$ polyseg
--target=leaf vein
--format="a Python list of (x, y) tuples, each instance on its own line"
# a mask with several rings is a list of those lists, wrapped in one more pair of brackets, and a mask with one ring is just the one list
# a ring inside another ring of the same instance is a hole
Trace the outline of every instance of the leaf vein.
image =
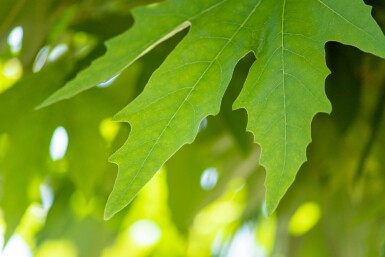
[(323, 6), (331, 11), (346, 22), (354, 27), (368, 36), (375, 40), (375, 38), (370, 34), (363, 29), (358, 26), (352, 22), (336, 11), (328, 5), (323, 1), (321, 0), (317, 0), (319, 3), (323, 5)]
[[(255, 12), (258, 6), (259, 5), (256, 5), (249, 14), (244, 21), (241, 26), (238, 27), (238, 28), (229, 40), (221, 49), (216, 56), (212, 62), (208, 65), (206, 69), (194, 84), (185, 98), (174, 113), (170, 119), (168, 123), (157, 138), (154, 144), (143, 161), (140, 167), (135, 173), (131, 180), (127, 183), (127, 187), (125, 188), (129, 188), (130, 186), (137, 177), (142, 170), (146, 162), (159, 142), (166, 130), (169, 125), (173, 120), (177, 114), (184, 104), (188, 99), (195, 88), (200, 82), (215, 62), (230, 43), (241, 30)], [(120, 198), (124, 197), (121, 193)]]

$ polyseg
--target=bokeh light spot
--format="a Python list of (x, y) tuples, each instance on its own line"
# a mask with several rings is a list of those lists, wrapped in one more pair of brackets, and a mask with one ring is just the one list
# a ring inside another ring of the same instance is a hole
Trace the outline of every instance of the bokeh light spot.
[(200, 184), (202, 189), (206, 190), (210, 190), (214, 188), (216, 185), (218, 181), (218, 172), (216, 168), (211, 167), (204, 170), (204, 171), (201, 176)]
[(132, 239), (135, 243), (141, 246), (146, 247), (151, 246), (155, 244), (160, 240), (161, 236), (161, 231), (159, 227), (155, 222), (148, 220), (140, 220), (131, 225), (129, 232)]
[(60, 44), (53, 48), (48, 57), (48, 61), (51, 62), (52, 62), (58, 59), (63, 55), (69, 50), (67, 45), (65, 44)]
[(99, 129), (100, 133), (107, 143), (112, 143), (120, 129), (120, 124), (116, 122), (114, 122), (110, 119), (104, 119), (100, 124)]
[(25, 241), (20, 235), (16, 234), (12, 236), (10, 240), (6, 245), (3, 252), (0, 256), (3, 257), (33, 257), (32, 252), (30, 248)]
[(50, 155), (53, 161), (58, 160), (63, 158), (66, 153), (68, 145), (68, 136), (67, 132), (64, 127), (57, 127), (54, 132), (51, 140), (50, 147)]
[(43, 210), (47, 213), (51, 206), (52, 206), (54, 199), (54, 194), (52, 188), (46, 184), (44, 184), (44, 183), (40, 185), (40, 193), (42, 205)]
[(23, 35), (23, 29), (21, 26), (17, 26), (11, 31), (7, 39), (7, 42), (11, 49), (12, 54), (16, 54), (20, 52), (22, 47)]
[(307, 232), (316, 225), (319, 220), (321, 216), (321, 210), (318, 204), (314, 202), (308, 202), (303, 204), (296, 210), (296, 211), (291, 218), (289, 225), (289, 230), (290, 234), (298, 236), (301, 235), (305, 234)]
[(38, 72), (42, 69), (45, 64), (47, 60), (50, 49), (50, 47), (48, 46), (43, 46), (45, 47), (41, 48), (36, 57), (33, 64), (33, 71), (34, 73)]
[(57, 257), (74, 257), (78, 256), (77, 253), (75, 246), (70, 241), (64, 240), (47, 240), (47, 241), (43, 243), (41, 247), (39, 249), (36, 255), (38, 257), (50, 257), (54, 256)]

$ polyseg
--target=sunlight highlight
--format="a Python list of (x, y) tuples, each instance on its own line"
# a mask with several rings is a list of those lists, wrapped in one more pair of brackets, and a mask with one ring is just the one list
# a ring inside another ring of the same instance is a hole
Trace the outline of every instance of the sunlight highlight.
[(9, 78), (14, 79), (16, 80), (20, 78), (22, 74), (22, 66), (20, 62), (17, 58), (13, 58), (9, 60), (4, 64), (3, 71), (4, 75)]
[(296, 211), (292, 217), (289, 224), (289, 230), (290, 234), (297, 236), (303, 235), (316, 225), (320, 219), (321, 215), (321, 210), (318, 204), (314, 202), (308, 202), (303, 204), (296, 210)]
[(120, 76), (120, 73), (119, 73), (108, 80), (104, 82), (102, 82), (95, 87), (101, 88), (105, 88), (108, 87), (114, 83), (116, 79)]
[(33, 64), (33, 72), (36, 73), (40, 71), (44, 66), (47, 60), (50, 49), (50, 47), (48, 46), (43, 46), (45, 47), (41, 48), (36, 57)]
[(61, 159), (65, 156), (67, 150), (68, 144), (68, 136), (67, 132), (64, 127), (57, 127), (54, 132), (51, 140), (50, 147), (50, 155), (53, 161)]
[(24, 239), (19, 235), (15, 234), (11, 238), (5, 247), (3, 252), (0, 255), (0, 257), (33, 257), (32, 252), (30, 248)]
[(273, 216), (267, 217), (261, 216), (258, 221), (256, 227), (256, 238), (259, 245), (264, 249), (268, 256), (273, 250), (274, 245), (276, 236), (277, 224), (276, 215), (271, 215)]
[(41, 198), (42, 208), (45, 212), (47, 214), (52, 205), (54, 201), (54, 194), (52, 188), (46, 184), (44, 184), (44, 183), (40, 185), (40, 194)]
[(200, 132), (206, 129), (208, 124), (208, 122), (207, 118), (204, 118), (201, 122), (199, 127), (198, 132)]
[(11, 58), (11, 59), (4, 61), (0, 60), (0, 93), (11, 87), (22, 77), (23, 73), (23, 68), (21, 63), (19, 59), (15, 58)]
[(11, 31), (7, 39), (7, 42), (10, 48), (11, 48), (11, 52), (14, 54), (18, 54), (21, 50), (22, 49), (23, 33), (23, 29), (21, 26), (17, 26)]
[(100, 123), (99, 127), (99, 131), (101, 135), (107, 143), (111, 144), (115, 138), (120, 128), (120, 124), (116, 122), (114, 122), (110, 119), (105, 119)]
[(224, 257), (265, 257), (266, 255), (264, 249), (257, 244), (253, 225), (245, 224), (237, 231), (230, 245), (228, 252)]
[(58, 59), (66, 53), (69, 49), (67, 45), (65, 44), (60, 44), (53, 48), (48, 57), (48, 61), (51, 62), (52, 62)]
[(208, 168), (202, 173), (200, 182), (201, 188), (207, 191), (213, 189), (216, 185), (218, 181), (218, 172), (216, 168), (211, 167), (209, 168)]
[(146, 246), (151, 246), (155, 244), (160, 240), (161, 236), (161, 231), (158, 225), (154, 222), (150, 220), (140, 220), (131, 225), (129, 232), (131, 237), (135, 243), (141, 246), (148, 247)]
[(0, 257), (4, 246), (4, 234), (5, 230), (3, 225), (1, 223), (0, 221)]
[(47, 241), (43, 243), (41, 247), (38, 250), (36, 257), (53, 257), (51, 256), (58, 257), (78, 257), (76, 248), (73, 244), (73, 243), (67, 240), (47, 240)]

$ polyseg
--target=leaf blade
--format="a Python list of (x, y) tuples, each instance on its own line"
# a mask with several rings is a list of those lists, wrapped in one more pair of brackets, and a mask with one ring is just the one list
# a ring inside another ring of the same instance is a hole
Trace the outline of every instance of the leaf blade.
[[(148, 52), (161, 43), (189, 26), (189, 20), (220, 5), (224, 0), (211, 0), (206, 2), (202, 8), (194, 7), (183, 9), (178, 1), (169, 1), (159, 4), (154, 4), (133, 9), (132, 13), (136, 22), (132, 28), (105, 43), (108, 50), (106, 54), (92, 63), (90, 67), (85, 70), (80, 72), (75, 79), (69, 82), (62, 88), (57, 91), (36, 108), (39, 109), (72, 97), (101, 83), (105, 82), (118, 75), (125, 69)], [(175, 8), (179, 12), (174, 12)], [(106, 69), (106, 64), (110, 65)]]
[[(359, 26), (351, 22), (337, 11), (330, 7), (326, 8), (327, 14), (320, 12), (313, 3), (326, 4), (322, 1), (299, 1), (283, 0), (281, 9), (264, 1), (264, 9), (269, 10), (267, 24), (279, 24), (266, 33), (264, 45), (269, 49), (263, 48), (257, 56), (257, 62), (251, 69), (250, 76), (246, 82), (244, 89), (234, 104), (235, 109), (244, 108), (248, 111), (249, 117), (248, 130), (254, 134), (256, 142), (261, 144), (262, 150), (261, 163), (267, 170), (266, 185), (266, 209), (269, 214), (273, 212), (289, 187), (293, 182), (300, 167), (306, 160), (306, 147), (311, 141), (310, 127), (312, 119), (316, 113), (323, 112), (330, 113), (331, 107), (323, 89), (323, 82), (329, 73), (324, 61), (324, 44), (328, 41), (335, 39), (355, 45), (364, 50), (383, 56), (385, 50), (381, 50), (381, 45), (385, 46), (384, 37), (374, 22), (370, 19), (370, 30), (375, 34), (375, 38), (367, 33), (356, 33), (364, 31)], [(339, 25), (343, 30), (337, 29), (331, 25), (323, 31), (315, 30), (322, 27), (321, 21), (325, 21), (325, 15), (331, 20), (330, 11), (334, 16), (334, 23), (348, 23)], [(355, 1), (356, 15), (365, 8), (364, 4)], [(312, 19), (309, 14), (318, 13), (318, 19)], [(303, 8), (303, 12), (294, 11)], [(264, 121), (271, 121), (267, 126)], [(369, 21), (368, 15), (365, 21)], [(266, 52), (271, 54), (266, 56)]]
[[(204, 27), (194, 26), (191, 31), (160, 68), (153, 75), (143, 93), (126, 108), (115, 117), (120, 120), (125, 120), (131, 124), (132, 130), (127, 142), (119, 151), (112, 156), (111, 160), (119, 165), (119, 171), (117, 180), (106, 206), (105, 218), (109, 219), (117, 212), (126, 206), (140, 189), (168, 159), (184, 144), (192, 143), (197, 134), (200, 123), (206, 116), (218, 113), (222, 97), (231, 78), (232, 73), (238, 61), (248, 52), (246, 47), (234, 43), (243, 32), (245, 24), (249, 21), (256, 8), (255, 6), (246, 17), (239, 16), (241, 26), (235, 26), (232, 30), (218, 31), (214, 32), (203, 29), (209, 22), (213, 22), (212, 17), (219, 14), (215, 12), (202, 18), (201, 23)], [(128, 160), (127, 154), (142, 148), (141, 143), (146, 139), (145, 151), (136, 156), (135, 160)], [(159, 114), (155, 123), (143, 124), (154, 112)], [(147, 125), (156, 126), (154, 130), (141, 135)], [(230, 11), (233, 6), (226, 4), (218, 12)], [(185, 76), (185, 69), (189, 69), (189, 76)], [(202, 51), (187, 51), (194, 48)], [(217, 39), (215, 44), (211, 43), (213, 38)], [(160, 91), (156, 88), (163, 86)], [(242, 3), (237, 4), (239, 8)]]

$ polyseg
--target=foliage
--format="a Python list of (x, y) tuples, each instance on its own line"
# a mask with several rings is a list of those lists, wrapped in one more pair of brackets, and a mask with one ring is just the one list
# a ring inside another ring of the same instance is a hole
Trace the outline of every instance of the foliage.
[[(237, 242), (242, 241), (248, 256), (378, 256), (384, 239), (383, 204), (385, 136), (384, 132), (385, 62), (346, 45), (354, 46), (366, 52), (385, 58), (385, 38), (375, 20), (384, 28), (385, 4), (374, 2), (373, 20), (369, 7), (361, 1), (295, 0), (268, 1), (264, 0), (220, 0), (190, 1), (170, 0), (159, 3), (141, 0), (77, 1), (68, 0), (16, 1), (5, 0), (0, 15), (0, 204), (6, 241), (22, 236), (36, 256), (121, 256), (124, 251), (134, 256), (242, 256)], [(68, 134), (68, 147), (63, 155), (55, 156), (52, 149), (55, 135), (61, 131)], [(113, 153), (110, 160), (120, 166), (115, 183), (115, 166), (106, 160)], [(23, 33), (22, 45), (16, 43), (21, 28)], [(252, 243), (247, 245), (242, 237), (252, 238)], [(331, 114), (315, 114), (332, 110)], [(149, 233), (141, 237), (140, 230)], [(266, 194), (262, 184), (265, 179)], [(326, 94), (323, 86), (326, 78)]]

